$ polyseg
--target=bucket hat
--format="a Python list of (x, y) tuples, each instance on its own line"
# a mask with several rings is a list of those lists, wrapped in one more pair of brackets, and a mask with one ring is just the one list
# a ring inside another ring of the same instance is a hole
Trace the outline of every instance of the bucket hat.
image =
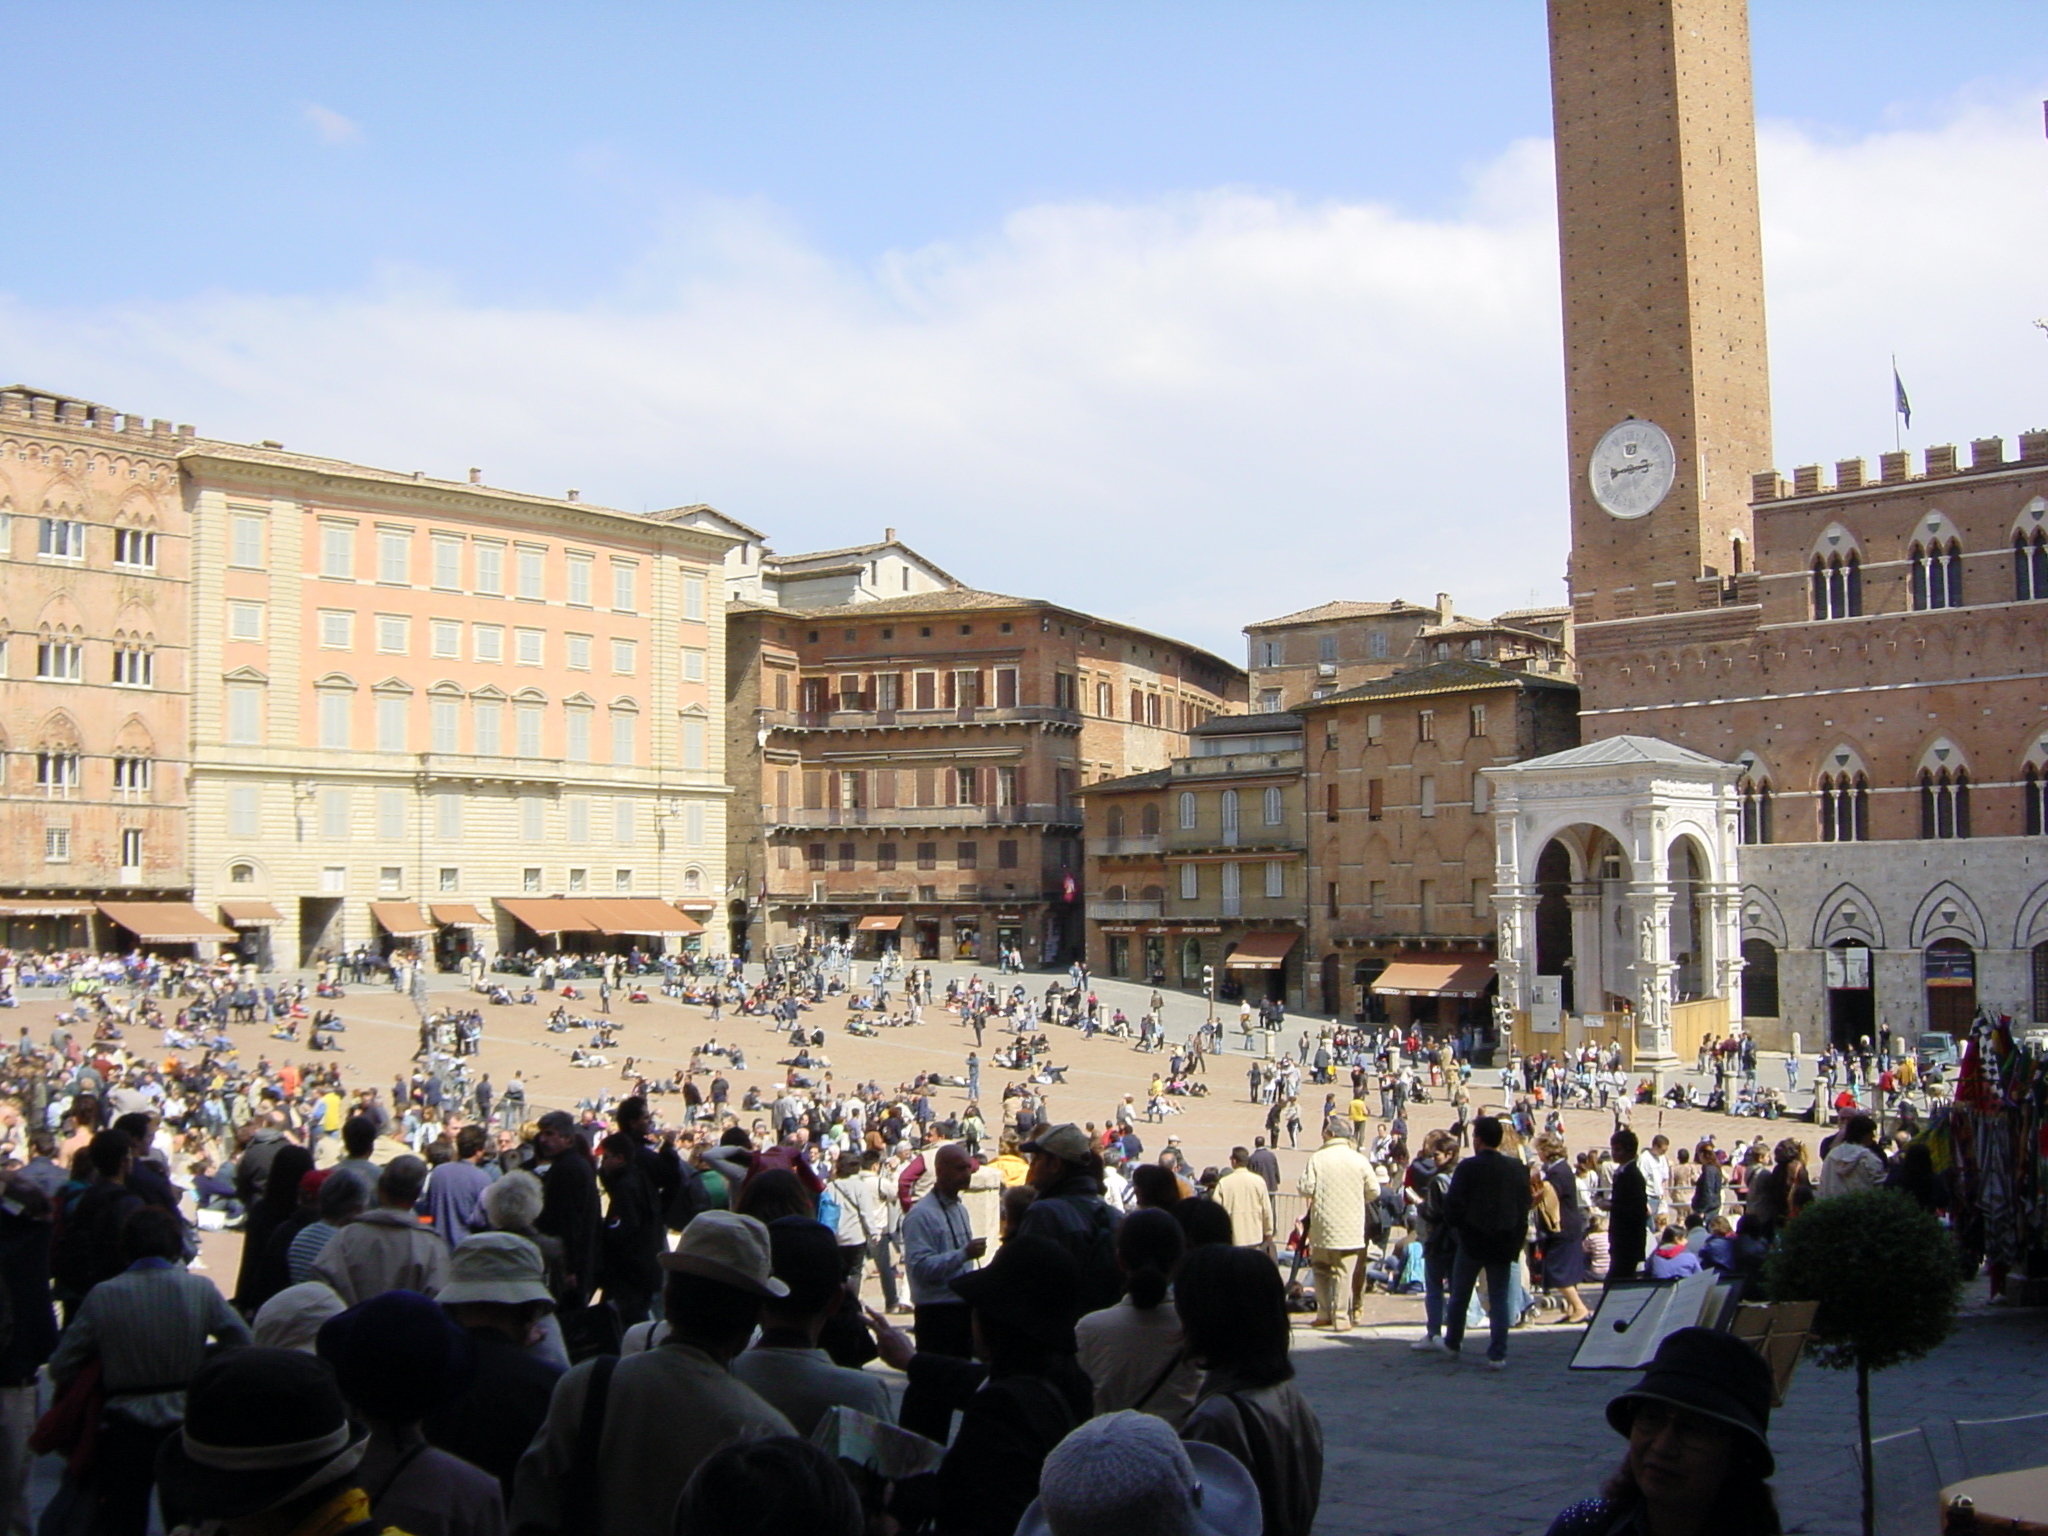
[(789, 1287), (774, 1275), (767, 1227), (754, 1217), (713, 1209), (698, 1214), (683, 1231), (675, 1249), (659, 1256), (659, 1264), (666, 1270), (695, 1275), (767, 1297), (780, 1298), (789, 1294)]
[(1232, 1536), (1261, 1529), (1262, 1513), (1256, 1482), (1240, 1461), (1222, 1448), (1198, 1442), (1182, 1442), (1162, 1418), (1124, 1409), (1090, 1420), (1072, 1432), (1047, 1456), (1040, 1477), (1039, 1494), (1021, 1519), (1016, 1536), (1090, 1536), (1111, 1529), (1123, 1536)]
[(317, 1357), (300, 1351), (251, 1347), (229, 1350), (205, 1364), (189, 1385), (184, 1425), (163, 1443), (156, 1460), (157, 1479), (164, 1503), (203, 1520), (235, 1519), (271, 1510), (348, 1476), (362, 1460), (369, 1431), (351, 1426), (341, 1391), (331, 1370)]
[(1770, 1367), (1752, 1347), (1730, 1334), (1692, 1326), (1667, 1335), (1637, 1386), (1609, 1401), (1605, 1412), (1611, 1426), (1624, 1436), (1629, 1435), (1637, 1407), (1646, 1400), (1666, 1403), (1730, 1426), (1742, 1433), (1762, 1462), (1762, 1476), (1770, 1476), (1775, 1466), (1767, 1435), (1774, 1385)]
[(452, 1249), (447, 1282), (436, 1295), (440, 1304), (491, 1303), (510, 1305), (541, 1303), (552, 1309), (555, 1301), (545, 1282), (545, 1262), (537, 1246), (524, 1237), (508, 1232), (474, 1232)]
[(953, 1291), (974, 1308), (1028, 1336), (1044, 1348), (1063, 1353), (1074, 1353), (1077, 1347), (1073, 1326), (1078, 1312), (1071, 1299), (1079, 1293), (1081, 1278), (1077, 1263), (1064, 1247), (1044, 1237), (1015, 1237), (1003, 1244), (987, 1267), (954, 1277)]

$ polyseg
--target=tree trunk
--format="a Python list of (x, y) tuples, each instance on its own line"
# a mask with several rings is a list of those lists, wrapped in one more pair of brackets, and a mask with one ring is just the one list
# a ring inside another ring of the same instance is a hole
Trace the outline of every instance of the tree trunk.
[(1860, 1360), (1857, 1367), (1857, 1385), (1859, 1428), (1862, 1450), (1862, 1536), (1875, 1536), (1875, 1503), (1870, 1410), (1869, 1371)]

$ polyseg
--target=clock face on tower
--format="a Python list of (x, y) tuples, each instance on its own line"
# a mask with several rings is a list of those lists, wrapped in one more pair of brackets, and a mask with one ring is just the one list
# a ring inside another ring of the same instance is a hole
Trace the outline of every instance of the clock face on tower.
[(1593, 449), (1587, 470), (1593, 497), (1604, 510), (1618, 519), (1636, 519), (1646, 515), (1662, 502), (1673, 486), (1676, 470), (1675, 450), (1667, 434), (1652, 422), (1629, 417), (1608, 430)]

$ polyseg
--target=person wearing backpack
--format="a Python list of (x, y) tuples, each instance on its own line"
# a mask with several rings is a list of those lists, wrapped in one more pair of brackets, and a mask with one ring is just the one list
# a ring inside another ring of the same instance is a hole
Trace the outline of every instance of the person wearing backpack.
[(1028, 1182), (1039, 1193), (1016, 1228), (1015, 1237), (1047, 1238), (1065, 1249), (1079, 1269), (1079, 1313), (1084, 1313), (1115, 1305), (1123, 1289), (1115, 1257), (1115, 1235), (1122, 1213), (1104, 1199), (1101, 1161), (1084, 1130), (1070, 1122), (1044, 1129), (1019, 1149), (1031, 1159)]

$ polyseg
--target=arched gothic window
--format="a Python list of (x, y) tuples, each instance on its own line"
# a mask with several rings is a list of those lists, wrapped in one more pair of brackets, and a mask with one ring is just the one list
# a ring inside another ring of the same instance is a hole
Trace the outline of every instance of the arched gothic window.
[(1811, 566), (1812, 609), (1814, 619), (1837, 619), (1861, 615), (1861, 577), (1859, 556), (1852, 550), (1847, 556), (1832, 553), (1824, 560), (1817, 555)]
[(1767, 779), (1745, 777), (1738, 786), (1740, 813), (1740, 841), (1745, 844), (1766, 844), (1772, 841), (1772, 791)]
[(1920, 776), (1921, 804), (1921, 837), (1925, 839), (1952, 839), (1969, 837), (1969, 777), (1966, 769), (1951, 770), (1945, 767), (1937, 771), (1923, 770)]
[(2023, 532), (2014, 533), (2013, 552), (2015, 600), (2022, 601), (2048, 599), (2048, 532), (2037, 528), (2030, 537)]
[(1821, 842), (1868, 841), (1868, 814), (1869, 791), (1867, 776), (1859, 771), (1852, 775), (1846, 772), (1822, 775), (1819, 788), (1819, 833)]
[(1962, 603), (1962, 579), (1961, 553), (1958, 541), (1951, 539), (1944, 543), (1932, 539), (1924, 546), (1916, 541), (1910, 548), (1912, 607), (1917, 610), (1960, 607)]

